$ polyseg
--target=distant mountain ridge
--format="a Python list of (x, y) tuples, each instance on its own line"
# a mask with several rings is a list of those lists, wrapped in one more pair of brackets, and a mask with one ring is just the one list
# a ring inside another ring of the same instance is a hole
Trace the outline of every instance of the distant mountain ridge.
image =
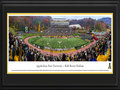
[(107, 17), (103, 18), (97, 20), (99, 21), (102, 21), (106, 23), (104, 24), (111, 24), (111, 18)]

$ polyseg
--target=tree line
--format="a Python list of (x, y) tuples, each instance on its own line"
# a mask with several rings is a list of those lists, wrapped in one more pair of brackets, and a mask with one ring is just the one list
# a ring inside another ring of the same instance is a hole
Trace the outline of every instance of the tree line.
[(93, 30), (104, 31), (104, 30), (109, 28), (109, 30), (111, 25), (110, 24), (106, 24), (104, 21), (100, 21), (95, 19), (89, 18), (85, 18), (83, 19), (78, 19), (80, 20), (73, 19), (75, 20), (70, 20), (70, 25), (74, 24), (78, 24), (82, 26), (80, 27), (83, 27), (87, 30)]
[[(21, 31), (25, 30), (26, 25), (28, 28), (28, 30), (41, 31), (42, 31), (48, 28), (49, 26), (50, 28), (50, 22), (52, 18), (51, 16), (9, 16), (9, 26), (13, 28), (14, 29), (16, 30), (14, 31)], [(110, 28), (111, 25), (110, 24), (106, 24), (104, 21), (100, 21), (95, 19), (89, 18), (85, 18), (83, 19), (75, 20), (77, 19), (72, 20), (69, 20), (71, 26), (73, 24), (78, 24), (82, 26), (83, 27), (85, 28), (83, 29), (89, 30), (93, 30), (104, 31), (106, 29)]]

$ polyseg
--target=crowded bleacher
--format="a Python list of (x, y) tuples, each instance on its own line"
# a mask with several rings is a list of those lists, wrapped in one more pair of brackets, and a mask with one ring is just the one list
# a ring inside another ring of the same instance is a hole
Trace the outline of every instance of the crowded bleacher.
[(64, 54), (59, 54), (59, 56), (57, 56), (46, 54), (47, 55), (42, 54), (39, 50), (38, 52), (37, 50), (30, 47), (26, 44), (25, 43), (25, 42), (21, 40), (11, 32), (9, 32), (9, 58), (10, 56), (9, 60), (12, 61), (108, 61), (106, 60), (110, 61), (111, 59), (111, 32), (107, 33), (103, 36), (97, 40), (96, 40), (97, 42), (89, 48), (84, 51), (80, 52), (76, 53), (78, 54), (72, 54), (74, 53), (69, 54), (63, 53)]

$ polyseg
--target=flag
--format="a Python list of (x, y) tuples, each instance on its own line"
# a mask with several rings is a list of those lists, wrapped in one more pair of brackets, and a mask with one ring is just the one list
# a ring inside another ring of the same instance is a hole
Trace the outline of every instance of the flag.
[(10, 52), (11, 56), (10, 54), (10, 60), (12, 60), (13, 59), (12, 54), (13, 50), (12, 52), (12, 47)]
[(23, 60), (22, 59), (22, 45), (21, 43), (19, 50), (19, 61)]
[(16, 38), (15, 40), (15, 56), (17, 52), (17, 47)]
[(98, 38), (94, 36), (92, 37), (96, 40), (98, 40)]

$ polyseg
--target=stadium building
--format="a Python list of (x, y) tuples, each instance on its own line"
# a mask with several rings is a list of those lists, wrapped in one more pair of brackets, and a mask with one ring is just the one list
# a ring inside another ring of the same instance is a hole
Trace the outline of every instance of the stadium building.
[(46, 35), (55, 36), (63, 36), (72, 35), (74, 33), (72, 29), (73, 28), (69, 28), (69, 20), (67, 20), (64, 18), (53, 18), (50, 23), (50, 26), (47, 30)]

